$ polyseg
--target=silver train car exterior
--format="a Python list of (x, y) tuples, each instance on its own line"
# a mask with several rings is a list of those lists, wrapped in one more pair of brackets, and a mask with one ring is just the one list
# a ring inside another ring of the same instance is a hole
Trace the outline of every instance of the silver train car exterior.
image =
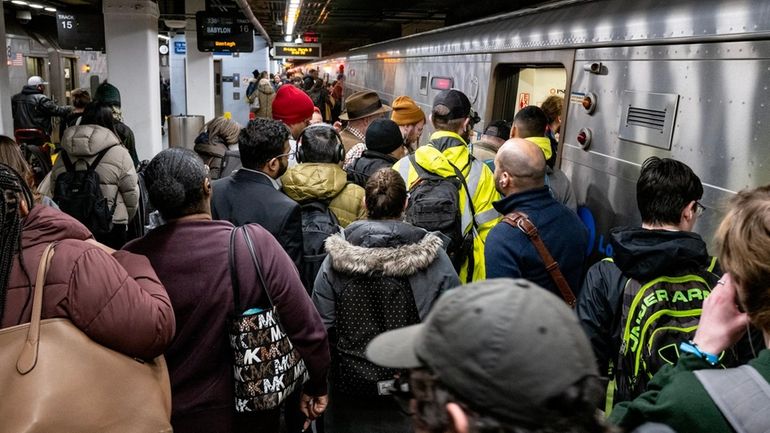
[(467, 93), (483, 120), (475, 129), (478, 134), (490, 120), (511, 119), (518, 107), (537, 103), (550, 93), (565, 96), (559, 147), (561, 169), (571, 178), (580, 208), (580, 215), (591, 233), (590, 248), (593, 258), (613, 255), (606, 236), (611, 227), (640, 224), (634, 189), (643, 160), (651, 156), (675, 158), (686, 163), (700, 176), (705, 188), (702, 204), (707, 208), (694, 229), (710, 244), (728, 199), (741, 189), (770, 184), (770, 2), (754, 0), (738, 1), (679, 1), (645, 0), (633, 1), (566, 1), (354, 49), (342, 56), (320, 60), (314, 64), (323, 71), (336, 71), (339, 64), (345, 64), (346, 93), (369, 88), (389, 102), (398, 95), (410, 95), (429, 113), (434, 95), (446, 85)]

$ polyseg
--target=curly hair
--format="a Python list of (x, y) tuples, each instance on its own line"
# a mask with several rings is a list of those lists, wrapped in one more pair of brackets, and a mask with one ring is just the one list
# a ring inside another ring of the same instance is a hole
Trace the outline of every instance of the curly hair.
[(243, 167), (250, 169), (258, 169), (268, 162), (272, 159), (282, 154), (284, 150), (284, 146), (289, 137), (289, 131), (283, 123), (275, 120), (259, 118), (250, 121), (247, 126), (240, 131), (238, 142), (241, 160)]
[(414, 397), (415, 423), (418, 431), (429, 433), (444, 433), (451, 430), (452, 421), (446, 409), (446, 405), (451, 402), (458, 404), (468, 416), (470, 433), (617, 433), (604, 423), (596, 410), (597, 404), (597, 396), (601, 394), (602, 390), (598, 377), (586, 377), (565, 390), (560, 394), (548, 399), (537, 413), (517, 414), (522, 421), (514, 422), (484, 413), (484, 408), (478, 408), (460, 398), (443, 383), (437, 375), (426, 369), (410, 370), (410, 387)]
[(146, 168), (144, 174), (144, 180), (151, 204), (159, 211), (165, 220), (177, 219), (184, 216), (203, 212), (205, 208), (203, 185), (207, 175), (207, 170), (201, 159), (192, 150), (180, 148), (170, 148), (161, 152), (153, 158)]
[(373, 220), (382, 219), (399, 219), (403, 213), (404, 208), (407, 198), (407, 192), (405, 183), (400, 174), (391, 168), (382, 168), (375, 172), (368, 180), (365, 185), (365, 202), (369, 219)]

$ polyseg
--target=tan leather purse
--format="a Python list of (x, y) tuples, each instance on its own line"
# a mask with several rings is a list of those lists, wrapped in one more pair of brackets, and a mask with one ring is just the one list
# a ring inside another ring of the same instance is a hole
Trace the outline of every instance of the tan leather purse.
[[(53, 256), (54, 244), (50, 244), (44, 251), (38, 270), (33, 296), (31, 322), (0, 330), (0, 433), (22, 433), (43, 432), (82, 433), (98, 432), (143, 433), (170, 432), (171, 396), (169, 378), (164, 358), (160, 356), (151, 362), (142, 362), (107, 348), (93, 341), (68, 320), (62, 318), (41, 320), (43, 289), (45, 278)], [(133, 332), (127, 328), (119, 332)]]

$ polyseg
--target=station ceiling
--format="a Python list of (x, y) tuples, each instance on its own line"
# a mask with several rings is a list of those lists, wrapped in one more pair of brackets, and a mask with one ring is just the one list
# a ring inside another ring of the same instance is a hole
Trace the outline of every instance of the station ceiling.
[[(299, 12), (293, 33), (294, 38), (306, 32), (314, 32), (318, 34), (324, 55), (330, 55), (356, 47), (503, 13), (537, 6), (551, 1), (545, 0), (300, 0)], [(247, 0), (251, 10), (274, 42), (284, 42), (286, 21), (290, 0)], [(161, 16), (159, 31), (170, 30), (163, 25), (165, 19), (188, 19), (188, 29), (193, 28), (189, 21), (195, 18), (191, 15), (185, 15), (185, 0), (157, 0)], [(101, 12), (101, 0), (28, 0), (61, 10)], [(25, 24), (43, 31), (43, 27), (51, 26), (51, 32), (55, 32), (54, 13), (32, 9), (33, 19)], [(13, 5), (10, 0), (3, 0), (7, 19), (13, 19), (14, 12), (20, 9), (30, 10), (28, 6)], [(226, 2), (230, 0), (212, 0), (216, 2)]]

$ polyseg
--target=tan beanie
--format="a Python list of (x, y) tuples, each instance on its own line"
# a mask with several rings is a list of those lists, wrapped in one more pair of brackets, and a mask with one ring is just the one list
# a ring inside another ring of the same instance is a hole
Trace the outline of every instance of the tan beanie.
[(422, 110), (417, 105), (412, 98), (405, 96), (398, 96), (393, 102), (392, 107), (393, 111), (390, 119), (400, 126), (415, 124), (425, 120), (425, 116)]

